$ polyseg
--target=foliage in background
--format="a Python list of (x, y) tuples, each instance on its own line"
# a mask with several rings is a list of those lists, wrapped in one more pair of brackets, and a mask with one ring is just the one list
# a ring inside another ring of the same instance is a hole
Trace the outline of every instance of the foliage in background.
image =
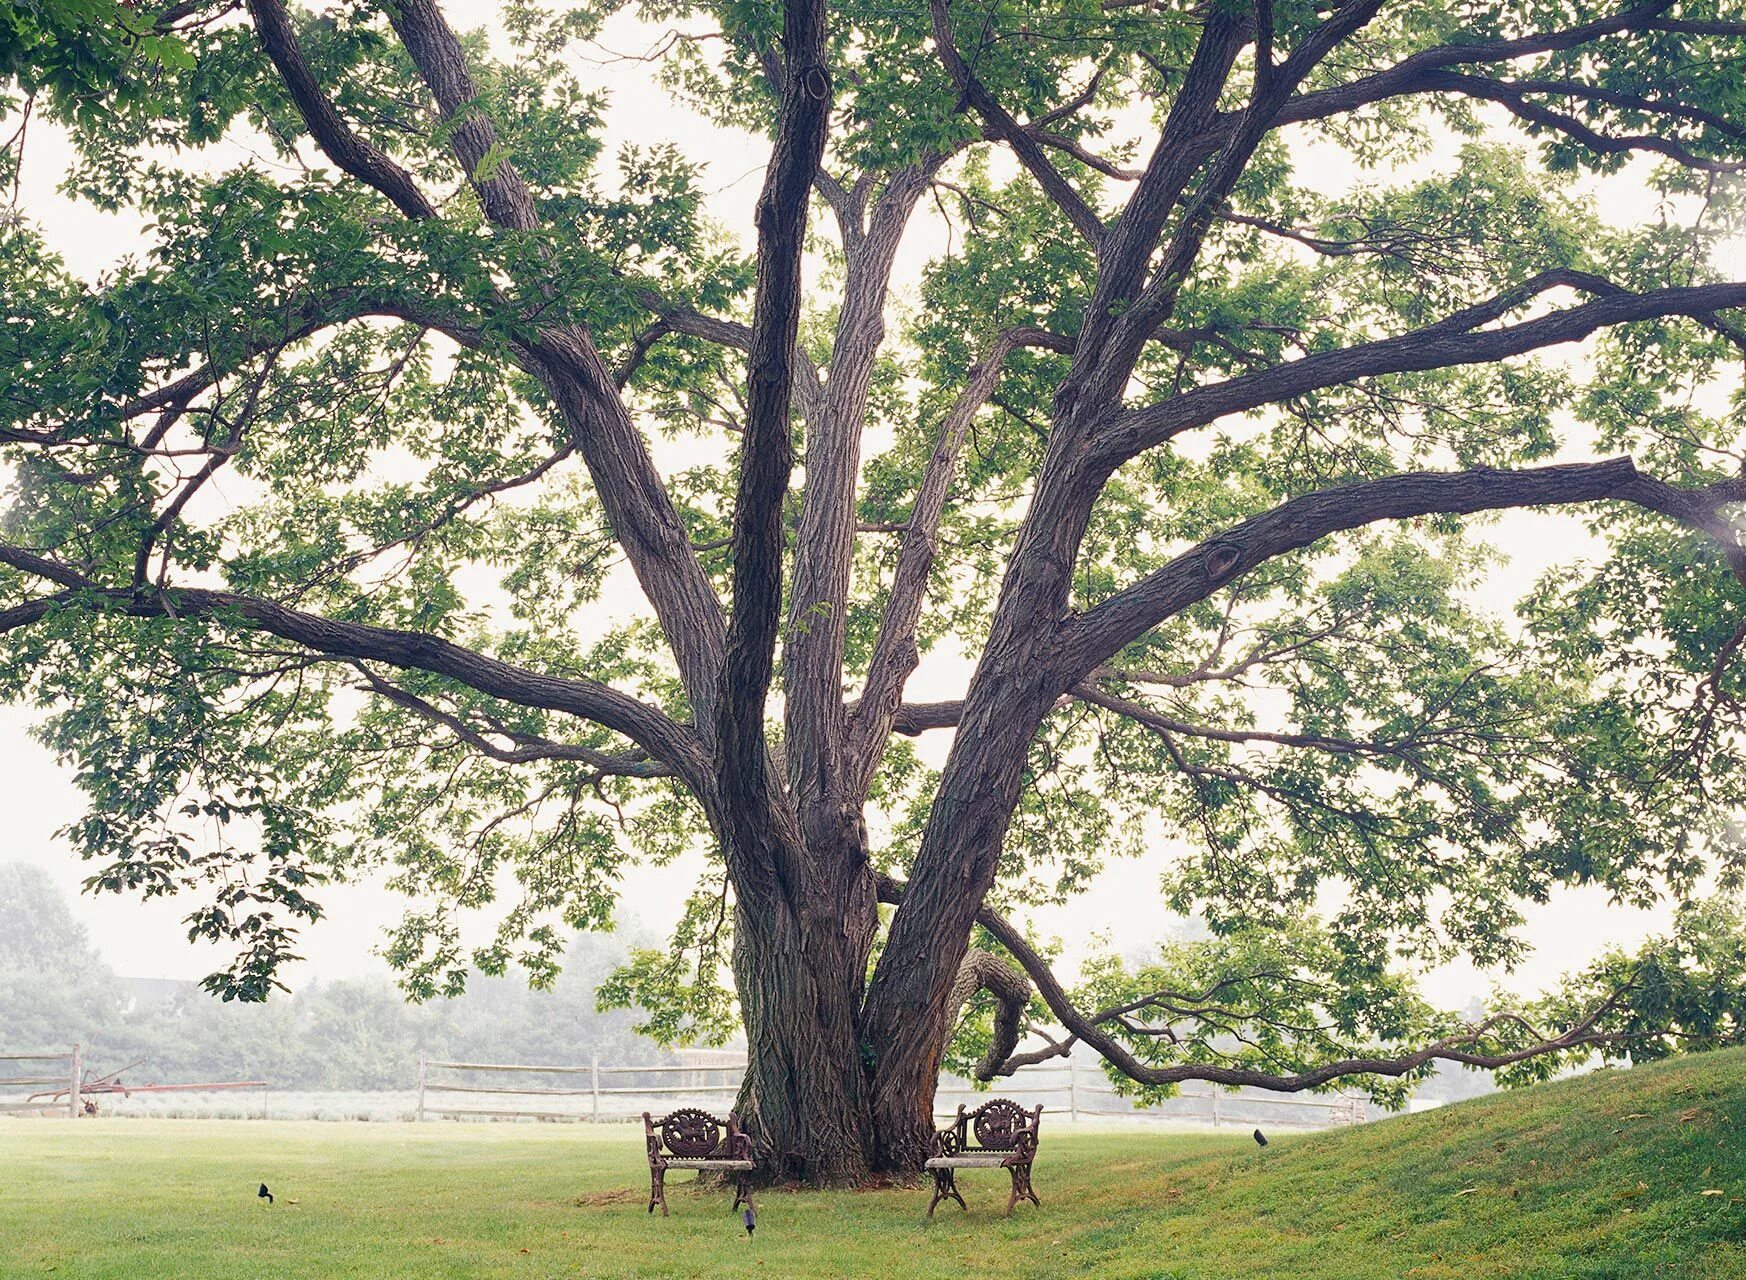
[(634, 1030), (635, 1012), (597, 1012), (594, 989), (619, 960), (627, 943), (619, 936), (582, 935), (573, 940), (564, 973), (549, 990), (530, 990), (525, 975), (475, 976), (465, 997), (411, 1006), (388, 977), (304, 983), (295, 995), (264, 1002), (215, 1002), (195, 982), (135, 984), (103, 962), (45, 873), (27, 864), (0, 863), (0, 1052), (59, 1048), (78, 1041), (88, 1067), (100, 1074), (143, 1058), (147, 1063), (124, 1077), (136, 1083), (266, 1079), (277, 1089), (406, 1091), (416, 1083), (419, 1054), (441, 1059), (583, 1065), (594, 1055), (613, 1065), (648, 1065), (668, 1058)]

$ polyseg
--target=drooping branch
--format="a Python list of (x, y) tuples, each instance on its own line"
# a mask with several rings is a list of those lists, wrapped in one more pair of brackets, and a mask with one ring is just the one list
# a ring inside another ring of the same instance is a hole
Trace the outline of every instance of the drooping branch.
[[(1623, 1035), (1596, 1029), (1601, 1020), (1626, 994), (1618, 991), (1557, 1037), (1535, 1033), (1535, 1043), (1496, 1052), (1482, 1052), (1478, 1047), (1500, 1025), (1529, 1026), (1518, 1014), (1502, 1013), (1404, 1054), (1342, 1057), (1301, 1072), (1278, 1074), (1247, 1068), (1195, 1062), (1159, 1067), (1143, 1062), (1106, 1027), (1149, 1002), (1143, 1001), (1087, 1014), (1075, 1005), (1047, 962), (1011, 921), (984, 905), (975, 918), (1018, 963), (1030, 982), (1014, 984), (1015, 972), (992, 958), (1010, 977), (997, 977), (1003, 1019), (1028, 1005), (1031, 985), (1069, 1034), (1036, 1052), (1009, 1055), (996, 1066), (986, 1056), (975, 1071), (979, 1079), (989, 1080), (1028, 1064), (1068, 1055), (1076, 1042), (1084, 1042), (1118, 1071), (1141, 1085), (1160, 1087), (1195, 1081), (1289, 1093), (1312, 1090), (1350, 1076), (1375, 1075), (1399, 1078), (1440, 1060), (1490, 1071), (1549, 1054), (1617, 1042)], [(907, 887), (888, 875), (878, 877), (879, 901), (895, 904), (902, 902)], [(1185, 999), (1187, 1007), (1204, 1006), (1216, 990)], [(954, 995), (968, 982), (961, 969)], [(964, 993), (966, 999), (976, 988), (971, 985)]]
[(1404, 741), (1358, 739), (1324, 734), (1232, 729), (1183, 721), (1159, 712), (1144, 704), (1103, 690), (1088, 682), (1079, 682), (1071, 691), (1073, 697), (1163, 733), (1230, 743), (1254, 743), (1301, 748), (1338, 754), (1383, 757), (1409, 757), (1426, 742), (1420, 738)]
[[(282, 344), (266, 354), (261, 367), (250, 381), (241, 407), (232, 417), (222, 439), (209, 440), (206, 446), (207, 458), (144, 531), (135, 555), (134, 581), (136, 588), (146, 582), (150, 558), (157, 540), (162, 537), (166, 543), (162, 561), (162, 573), (167, 575), (170, 563), (169, 538), (189, 503), (238, 452), (262, 392), (284, 348)], [(218, 420), (214, 413), (213, 424), (217, 426)]]
[(23, 548), (0, 544), (0, 564), (66, 588), (53, 606), (35, 600), (16, 607), (22, 621), (38, 621), (54, 608), (82, 607), (134, 617), (207, 618), (224, 625), (262, 631), (334, 659), (375, 663), (442, 676), (502, 701), (581, 717), (624, 735), (707, 798), (705, 758), (693, 731), (647, 703), (602, 683), (582, 677), (545, 675), (480, 653), (434, 635), (321, 617), (274, 602), (233, 592), (167, 585), (146, 590), (108, 588), (76, 569)]
[[(370, 692), (451, 731), (458, 740), (499, 763), (519, 764), (553, 760), (568, 760), (587, 764), (601, 776), (652, 778), (677, 776), (672, 766), (650, 758), (646, 752), (613, 754), (578, 744), (554, 741), (541, 736), (511, 731), (499, 724), (483, 729), (379, 675), (362, 661), (350, 662)], [(507, 747), (492, 738), (491, 732), (514, 743)]]
[[(1700, 154), (1678, 138), (1655, 132), (1614, 136), (1575, 116), (1534, 103), (1529, 97), (1548, 96), (1612, 107), (1653, 121), (1697, 124), (1729, 139), (1741, 139), (1740, 126), (1715, 113), (1668, 96), (1630, 93), (1562, 76), (1506, 78), (1494, 73), (1451, 69), (1509, 65), (1534, 56), (1573, 52), (1599, 40), (1630, 34), (1668, 33), (1725, 38), (1746, 34), (1746, 24), (1691, 22), (1660, 17), (1671, 5), (1671, 0), (1659, 0), (1569, 28), (1500, 39), (1446, 45), (1420, 51), (1387, 68), (1344, 84), (1305, 94), (1286, 102), (1274, 118), (1275, 126), (1333, 118), (1387, 100), (1419, 94), (1448, 94), (1496, 102), (1532, 126), (1562, 135), (1601, 155), (1640, 152), (1659, 154), (1691, 169), (1716, 172), (1738, 171), (1742, 162)], [(1234, 119), (1226, 119), (1223, 128), (1234, 128)]]
[(439, 300), (398, 295), (384, 291), (347, 288), (304, 297), (263, 314), (259, 330), (240, 339), (237, 350), (226, 359), (212, 359), (156, 387), (126, 399), (113, 409), (113, 419), (124, 423), (155, 416), (155, 420), (138, 439), (92, 433), (90, 428), (110, 422), (110, 415), (93, 415), (92, 420), (53, 426), (43, 430), (0, 428), (0, 439), (47, 448), (70, 446), (113, 448), (145, 455), (160, 453), (167, 435), (187, 415), (195, 400), (254, 359), (291, 346), (346, 323), (374, 318), (398, 320), (440, 333), (464, 347), (475, 348), (484, 344), (476, 319)]
[(1030, 984), (1023, 975), (991, 952), (972, 948), (962, 962), (950, 998), (950, 1007), (961, 1011), (979, 991), (988, 991), (996, 1006), (990, 1045), (974, 1071), (976, 1079), (992, 1080), (1017, 1048), (1025, 1029), (1024, 1019), (1031, 993)]

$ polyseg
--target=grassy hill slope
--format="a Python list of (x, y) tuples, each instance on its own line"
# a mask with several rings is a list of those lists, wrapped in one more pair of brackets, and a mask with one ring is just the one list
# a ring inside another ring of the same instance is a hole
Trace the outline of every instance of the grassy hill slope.
[[(970, 1213), (945, 1205), (932, 1225), (921, 1221), (927, 1195), (911, 1188), (855, 1194), (765, 1194), (756, 1240), (746, 1241), (721, 1194), (670, 1189), (671, 1219), (648, 1218), (640, 1136), (622, 1127), (15, 1120), (0, 1122), (0, 1275), (112, 1280), (173, 1275), (190, 1280), (307, 1276), (385, 1280), (396, 1277), (878, 1277), (884, 1280), (1088, 1275), (1107, 1280), (1452, 1278), (1456, 1277), (1746, 1279), (1746, 1052), (1725, 1052), (1634, 1071), (1612, 1071), (1335, 1133), (1276, 1138), (1263, 1150), (1243, 1135), (1072, 1131), (1046, 1122), (1036, 1181), (1045, 1205), (1002, 1221), (1003, 1174), (965, 1175)], [(281, 1198), (271, 1209), (253, 1197), (261, 1179)]]

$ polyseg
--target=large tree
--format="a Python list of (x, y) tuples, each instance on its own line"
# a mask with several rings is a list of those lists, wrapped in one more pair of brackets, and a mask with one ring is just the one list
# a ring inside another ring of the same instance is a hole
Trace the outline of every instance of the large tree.
[[(1710, 0), (1572, 0), (1133, 3), (1128, 0), (647, 0), (648, 68), (691, 121), (769, 140), (753, 227), (722, 226), (678, 150), (603, 147), (608, 109), (577, 52), (624, 3), (505, 4), (495, 34), (460, 35), (434, 0), (354, 0), (314, 16), (269, 0), (176, 3), (0, 3), (0, 66), (12, 81), (9, 168), (51, 127), (67, 141), (66, 190), (139, 226), (137, 247), (96, 280), (72, 275), (22, 209), (0, 220), (0, 429), (13, 481), (1, 544), (5, 694), (35, 703), (91, 800), (70, 833), (105, 890), (206, 892), (191, 928), (242, 950), (215, 990), (264, 997), (323, 879), (387, 868), (417, 902), (389, 948), (417, 995), (452, 988), (469, 965), (552, 964), (563, 927), (605, 923), (629, 860), (703, 859), (670, 953), (640, 956), (608, 988), (671, 1037), (743, 1023), (751, 1058), (740, 1106), (764, 1161), (824, 1182), (918, 1165), (941, 1062), (977, 1052), (986, 1078), (1085, 1042), (1138, 1089), (1196, 1079), (1288, 1089), (1413, 1077), (1445, 1059), (1494, 1068), (1738, 1032), (1738, 1010), (1677, 944), (1590, 977), (1539, 1023), (1517, 1010), (1462, 1024), (1424, 1005), (1397, 960), (1515, 960), (1522, 904), (1586, 882), (1641, 903), (1737, 883), (1741, 800), (1739, 449), (1726, 383), (1746, 344), (1746, 286), (1725, 263), (1746, 155), (1746, 21)], [(1210, 929), (1137, 968), (1101, 960), (1069, 991), (1024, 930), (1025, 909), (1076, 893), (1104, 860), (1161, 833), (1180, 843), (1160, 900)], [(1594, 556), (1558, 567), (1506, 618), (1477, 600), (1493, 562), (1487, 513), (1558, 505), (1587, 513)], [(929, 650), (964, 656), (960, 698), (906, 702), (905, 687)], [(907, 227), (924, 220), (936, 247), (912, 292), (893, 294)], [(1607, 218), (1603, 198), (1623, 181), (1661, 193), (1654, 219)], [(463, 916), (514, 888), (484, 945), (463, 946)], [(622, 563), (648, 606), (636, 616), (601, 616)], [(1728, 935), (1721, 907), (1691, 919), (1685, 940)]]

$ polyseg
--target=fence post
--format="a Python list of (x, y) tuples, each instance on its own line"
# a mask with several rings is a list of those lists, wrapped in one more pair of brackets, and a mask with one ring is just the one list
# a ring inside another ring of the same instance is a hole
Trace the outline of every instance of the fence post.
[(71, 1060), (71, 1077), (69, 1093), (69, 1116), (76, 1119), (80, 1114), (80, 1091), (82, 1068), (81, 1046), (76, 1044), (72, 1047)]
[(421, 1050), (419, 1061), (418, 1082), (418, 1096), (416, 1114), (416, 1122), (423, 1123), (425, 1118), (426, 1084), (426, 1054)]
[(600, 1096), (598, 1055), (594, 1054), (591, 1059), (590, 1077), (591, 1091), (591, 1122), (598, 1123), (600, 1118)]
[(261, 1117), (265, 1122), (269, 1117), (269, 1103), (268, 1099), (269, 1093), (269, 1087), (264, 1085), (263, 1088), (263, 1105)]
[(1211, 1119), (1212, 1127), (1217, 1128), (1220, 1122), (1219, 1109), (1218, 1104), (1220, 1091), (1216, 1087), (1210, 1092), (1211, 1112)]
[(1078, 1117), (1077, 1094), (1077, 1068), (1075, 1060), (1069, 1055), (1068, 1062), (1068, 1088), (1070, 1121), (1077, 1122)]

